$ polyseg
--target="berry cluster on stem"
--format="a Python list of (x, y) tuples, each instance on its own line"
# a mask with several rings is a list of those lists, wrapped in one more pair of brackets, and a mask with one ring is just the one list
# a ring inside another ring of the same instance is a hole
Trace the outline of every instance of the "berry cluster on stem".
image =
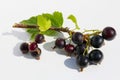
[[(60, 38), (56, 39), (55, 44), (56, 45), (52, 48), (54, 49), (56, 48), (63, 49), (67, 52), (67, 56), (72, 56), (73, 54), (76, 58), (76, 62), (80, 67), (80, 71), (84, 71), (82, 70), (89, 65), (95, 65), (100, 64), (103, 58), (103, 54), (98, 48), (102, 47), (103, 43), (104, 45), (104, 40), (110, 41), (114, 39), (116, 35), (116, 32), (114, 28), (110, 27), (106, 27), (102, 30), (86, 30), (83, 32), (76, 32), (66, 27), (67, 28), (59, 27), (61, 28), (54, 27), (50, 27), (49, 30), (51, 30), (59, 32), (64, 32), (68, 33), (70, 37), (69, 36), (70, 40), (70, 43), (66, 43), (66, 39), (62, 38)], [(31, 44), (23, 43), (20, 48), (21, 50), (24, 54), (28, 52), (29, 51), (30, 51), (32, 56), (36, 58), (38, 58), (39, 57), (41, 52), (40, 48), (38, 48), (37, 43), (41, 43), (45, 41), (43, 34), (38, 34), (35, 38), (35, 42), (29, 43)], [(17, 24), (13, 25), (14, 28), (35, 28), (39, 30), (37, 25), (31, 25), (19, 24), (15, 23)], [(90, 50), (91, 47), (95, 49)], [(71, 44), (71, 40), (73, 43), (75, 44)]]

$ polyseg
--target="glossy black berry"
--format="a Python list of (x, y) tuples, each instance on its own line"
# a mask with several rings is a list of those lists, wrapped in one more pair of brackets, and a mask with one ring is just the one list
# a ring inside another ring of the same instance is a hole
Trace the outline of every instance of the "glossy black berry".
[(90, 41), (91, 45), (95, 48), (100, 48), (103, 44), (104, 40), (102, 36), (98, 35), (96, 35), (92, 37)]
[(55, 42), (55, 47), (60, 48), (60, 49), (64, 48), (66, 44), (65, 39), (61, 38), (58, 38)]
[(65, 51), (69, 54), (73, 53), (75, 48), (74, 49), (74, 45), (70, 44), (66, 44), (68, 45), (65, 45)]
[(82, 72), (83, 68), (87, 67), (89, 62), (88, 57), (84, 56), (78, 56), (76, 61), (79, 66), (80, 66)]
[(83, 42), (83, 34), (79, 32), (74, 32), (76, 33), (73, 33), (72, 37), (72, 41), (76, 44), (82, 44)]
[(29, 47), (28, 43), (23, 43), (20, 45), (20, 49), (23, 54), (25, 54), (29, 52)]
[(32, 56), (38, 59), (39, 59), (39, 57), (41, 53), (41, 49), (40, 48), (36, 48), (36, 50), (30, 52)]
[(107, 27), (103, 29), (102, 33), (102, 37), (107, 40), (113, 40), (115, 38), (116, 34), (116, 32), (114, 28), (110, 27)]
[(85, 52), (87, 46), (86, 43), (82, 43), (84, 44), (78, 45), (75, 47), (75, 53), (80, 56), (81, 55), (83, 55), (84, 51), (86, 55), (87, 53), (87, 51)]
[(97, 64), (101, 62), (103, 58), (103, 54), (100, 50), (96, 49), (94, 50), (92, 50), (89, 54), (89, 60), (90, 64)]
[(36, 42), (31, 42), (33, 43), (30, 43), (29, 47), (30, 51), (31, 51), (35, 50), (38, 46)]
[(45, 41), (44, 38), (43, 34), (37, 34), (35, 38), (35, 42), (37, 43), (41, 43)]

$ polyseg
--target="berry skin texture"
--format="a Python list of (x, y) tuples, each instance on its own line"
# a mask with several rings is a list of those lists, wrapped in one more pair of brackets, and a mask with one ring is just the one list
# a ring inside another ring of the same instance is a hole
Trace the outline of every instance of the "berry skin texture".
[(103, 44), (104, 40), (102, 36), (98, 35), (96, 35), (92, 37), (90, 42), (93, 47), (96, 48), (100, 48)]
[(29, 52), (29, 47), (28, 43), (25, 42), (20, 45), (20, 49), (23, 54), (25, 54)]
[[(75, 48), (75, 52), (78, 56), (83, 55), (84, 52), (87, 46), (86, 44), (80, 44), (82, 45), (77, 45)], [(86, 53), (87, 53), (87, 52), (86, 51)]]
[(83, 34), (79, 32), (74, 32), (76, 33), (73, 33), (72, 37), (72, 41), (76, 44), (82, 44), (83, 42)]
[(36, 50), (29, 52), (31, 53), (31, 57), (32, 56), (38, 60), (41, 58), (39, 57), (41, 54), (41, 49), (40, 48), (36, 48)]
[(103, 54), (100, 50), (96, 49), (94, 50), (92, 50), (89, 54), (89, 60), (90, 64), (96, 64), (101, 63), (101, 62), (103, 58)]
[(64, 48), (66, 44), (65, 39), (61, 38), (58, 38), (55, 42), (55, 47), (60, 48), (60, 49)]
[(83, 68), (87, 67), (89, 62), (88, 57), (84, 56), (78, 56), (76, 60), (76, 61), (78, 65), (78, 67), (79, 65), (81, 70), (79, 71), (83, 71)]
[(102, 33), (102, 37), (107, 40), (109, 41), (114, 39), (116, 35), (116, 32), (114, 28), (110, 27), (107, 27), (103, 29)]
[(68, 45), (65, 45), (65, 51), (69, 54), (71, 55), (74, 51), (74, 45), (70, 44), (66, 44)]
[(35, 38), (35, 42), (40, 44), (41, 43), (45, 41), (44, 38), (43, 34), (37, 34)]
[(36, 42), (31, 42), (33, 43), (30, 43), (29, 47), (30, 51), (34, 51), (38, 46)]

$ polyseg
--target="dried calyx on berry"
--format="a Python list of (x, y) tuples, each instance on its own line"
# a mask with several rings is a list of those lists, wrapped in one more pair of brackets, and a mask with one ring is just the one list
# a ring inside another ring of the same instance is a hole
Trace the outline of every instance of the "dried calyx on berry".
[(39, 60), (39, 58), (40, 60), (41, 50), (38, 46), (39, 43), (43, 43), (45, 40), (43, 35), (41, 34), (37, 34), (35, 38), (35, 41), (33, 42), (27, 43), (25, 42), (20, 45), (20, 49), (23, 54), (27, 54), (30, 53), (32, 57), (33, 56), (35, 59)]
[(34, 56), (32, 57), (38, 60), (40, 59), (41, 49), (39, 48), (38, 47), (37, 43), (33, 42), (31, 43), (27, 43), (25, 42), (20, 45), (20, 49), (23, 54), (31, 54), (31, 56)]
[(30, 52), (32, 56), (38, 60), (41, 58), (39, 57), (41, 54), (41, 49), (40, 48), (36, 48), (35, 50)]
[(69, 36), (64, 38), (58, 36), (58, 37), (55, 41), (53, 49), (57, 49), (56, 48), (60, 49), (64, 49), (64, 50), (67, 54), (67, 56), (74, 56), (76, 59), (76, 65), (77, 63), (80, 68), (80, 72), (81, 71), (89, 65), (96, 65), (101, 63), (103, 59), (103, 52), (98, 49), (102, 47), (104, 43), (104, 40), (110, 41), (114, 39), (117, 33), (113, 27), (106, 27), (102, 30), (86, 30), (83, 32), (78, 32), (73, 31), (76, 29), (80, 29), (77, 23), (77, 21), (74, 15), (69, 15), (68, 18), (69, 19), (75, 24), (75, 28), (74, 30), (70, 30), (70, 29), (66, 27), (64, 29), (63, 24), (63, 17), (61, 12), (55, 11), (55, 12), (51, 14), (47, 13), (42, 14), (37, 16), (31, 17), (30, 19), (21, 21), (20, 23), (14, 25), (13, 27), (16, 28), (27, 28), (27, 32), (31, 35), (31, 40), (32, 38), (33, 42), (28, 44), (29, 43), (22, 43), (20, 47), (20, 51), (21, 50), (23, 54), (30, 53), (34, 58), (38, 59), (41, 57), (39, 57), (41, 53), (41, 49), (39, 47), (38, 49), (38, 44), (40, 44), (43, 42), (45, 42), (45, 37), (42, 35), (52, 36), (56, 36), (58, 32), (65, 32), (69, 34)]

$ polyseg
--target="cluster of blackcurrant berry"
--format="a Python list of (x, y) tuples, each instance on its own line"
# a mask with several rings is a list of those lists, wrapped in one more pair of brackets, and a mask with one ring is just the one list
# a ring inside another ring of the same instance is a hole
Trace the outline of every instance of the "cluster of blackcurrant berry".
[(43, 35), (41, 34), (37, 34), (35, 38), (35, 41), (33, 42), (27, 43), (25, 42), (20, 45), (20, 49), (23, 54), (27, 54), (30, 53), (32, 57), (33, 56), (35, 59), (39, 60), (40, 59), (41, 51), (41, 50), (38, 46), (38, 44), (40, 44), (44, 42), (45, 40)]
[[(103, 29), (103, 31), (92, 30), (88, 30), (87, 32), (91, 31), (94, 33), (90, 34), (83, 34), (84, 32), (83, 33), (79, 32), (72, 32), (72, 34), (70, 38), (71, 41), (70, 40), (70, 44), (69, 42), (67, 45), (66, 40), (67, 39), (61, 38), (56, 39), (54, 48), (53, 49), (57, 48), (62, 49), (64, 49), (67, 53), (68, 56), (74, 55), (76, 58), (76, 62), (79, 67), (80, 67), (80, 71), (83, 71), (83, 68), (87, 67), (89, 65), (95, 65), (100, 64), (103, 58), (103, 53), (97, 48), (100, 48), (104, 43), (104, 39), (109, 41), (114, 39), (116, 35), (116, 32), (114, 28), (110, 27), (107, 27)], [(72, 40), (73, 44), (71, 43)], [(93, 50), (90, 50), (91, 49)]]

